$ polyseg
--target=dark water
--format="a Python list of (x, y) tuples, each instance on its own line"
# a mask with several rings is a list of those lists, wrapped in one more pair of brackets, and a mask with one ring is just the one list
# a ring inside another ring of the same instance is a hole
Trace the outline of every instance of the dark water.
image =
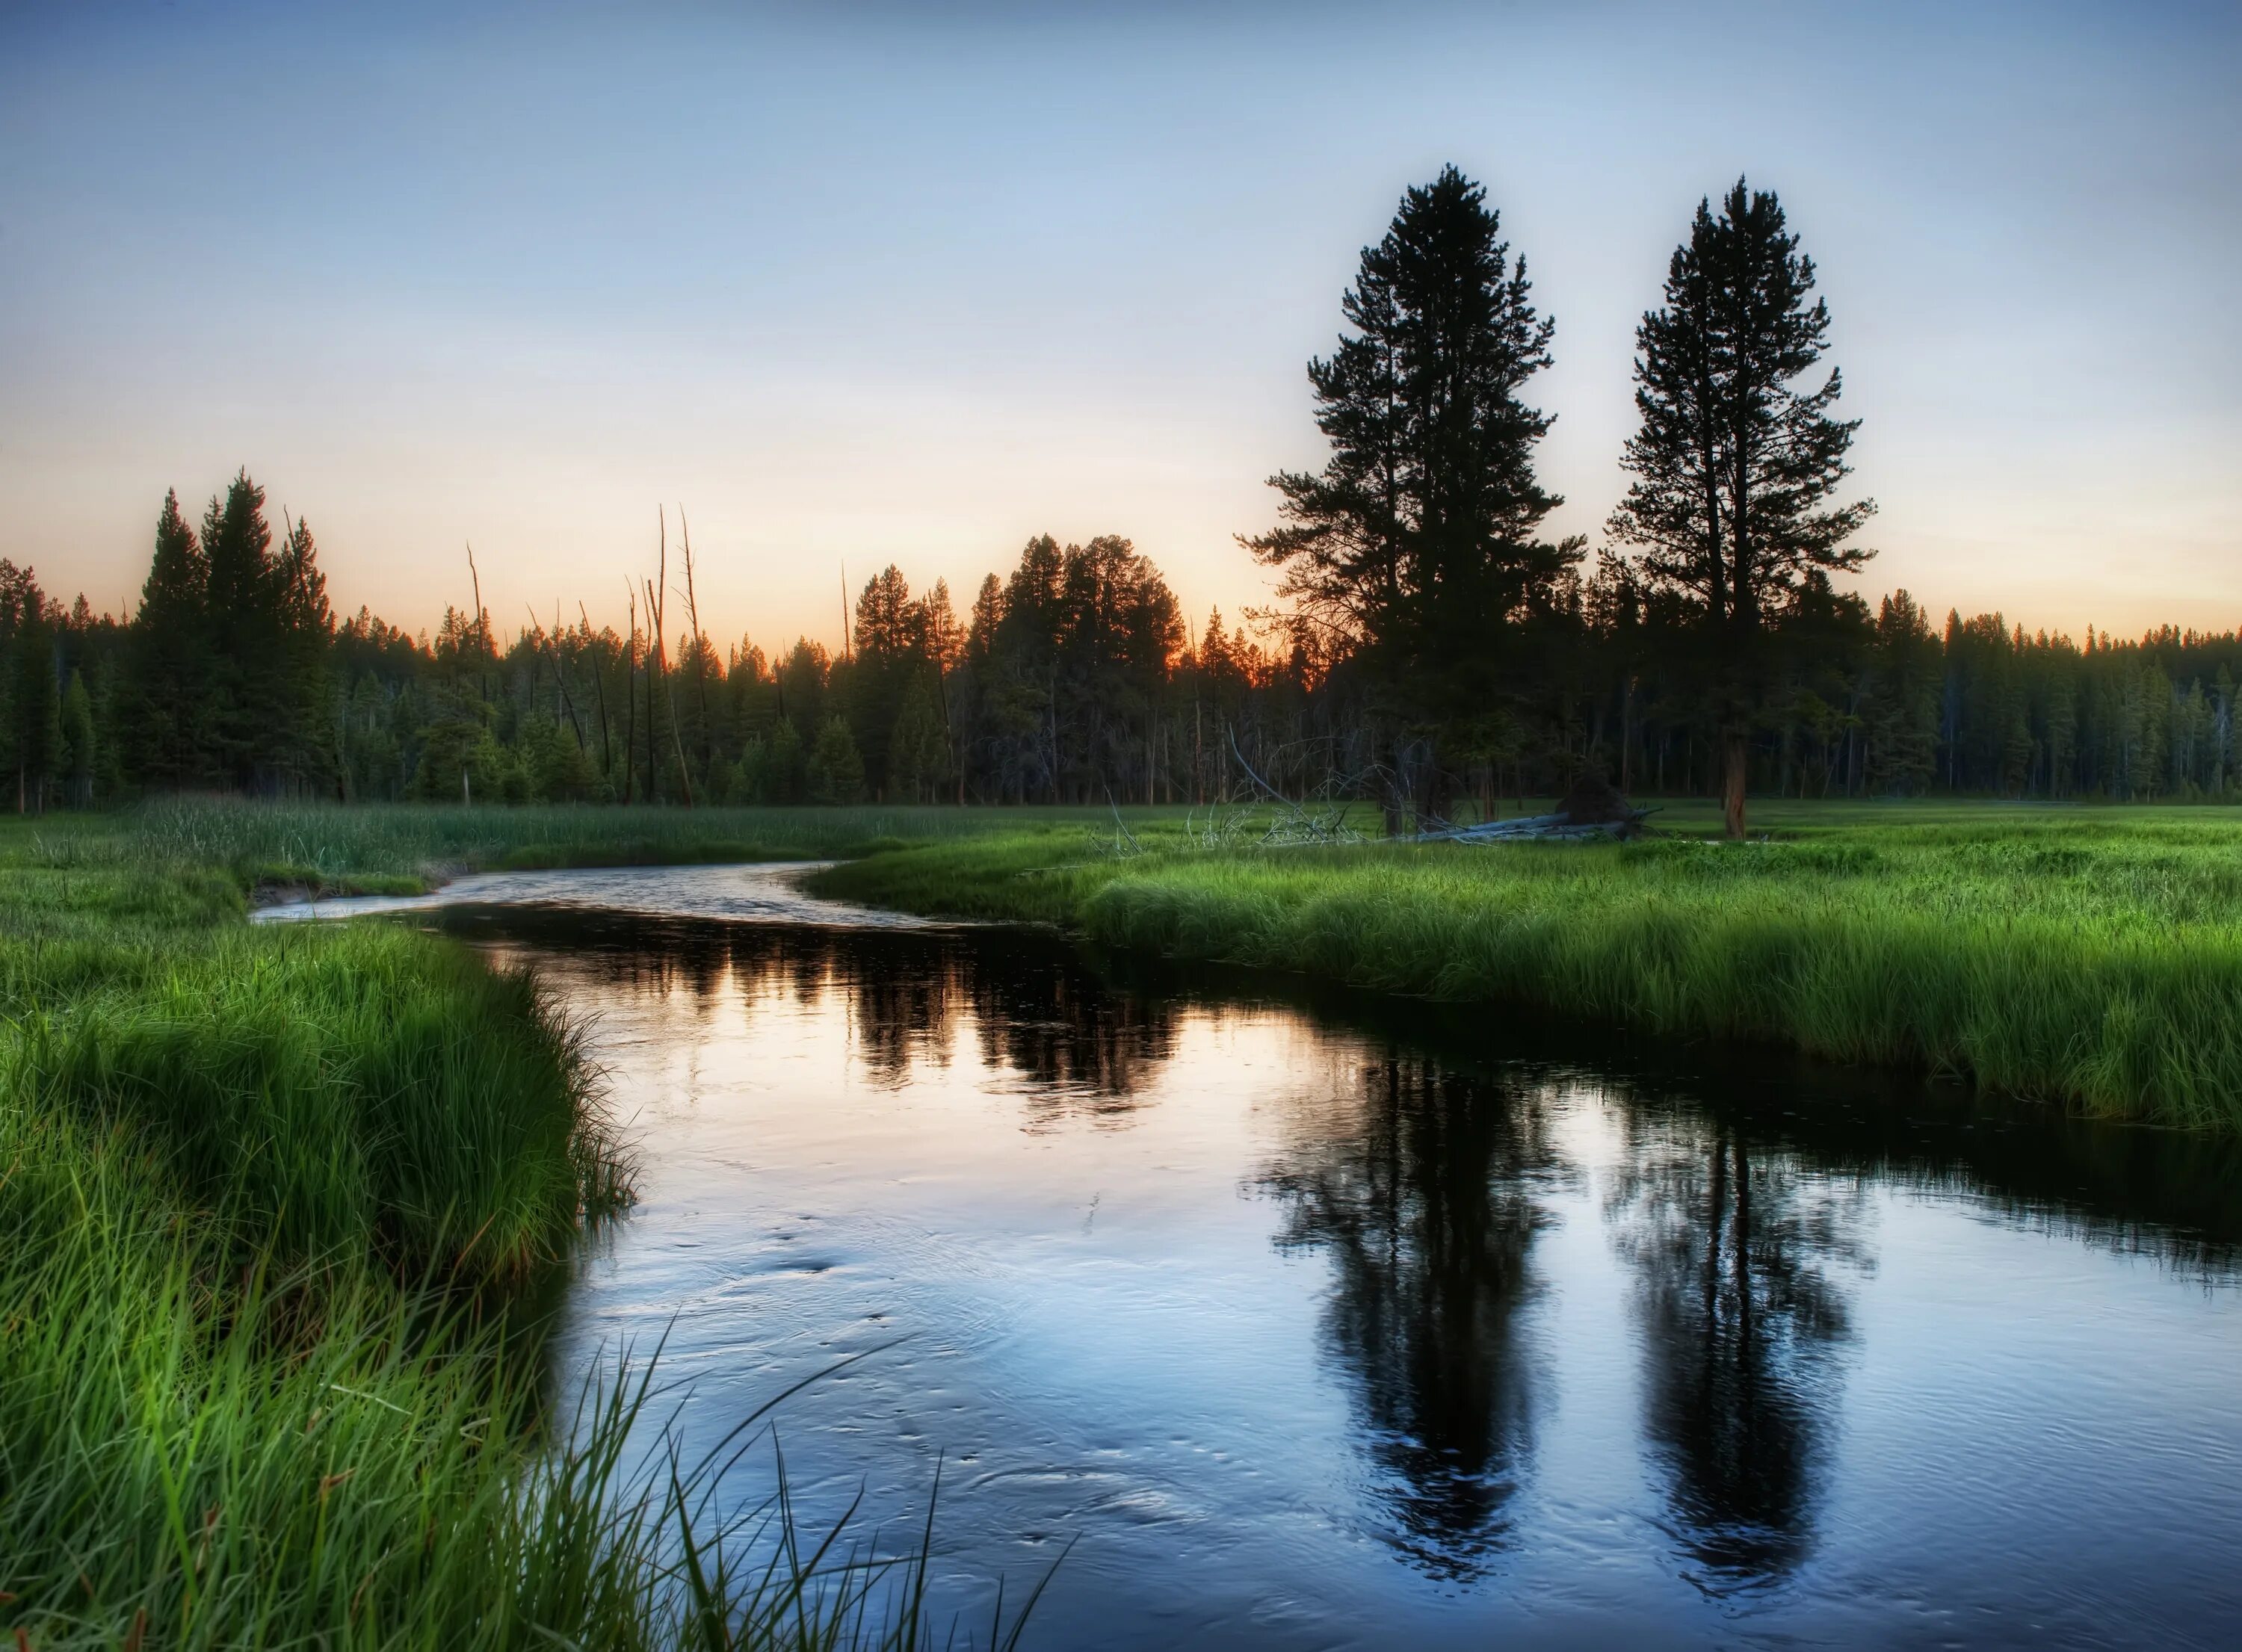
[(796, 1490), (821, 1512), (856, 1495), (894, 1528), (917, 1515), (943, 1455), (937, 1591), (947, 1604), (981, 1602), (999, 1575), (1015, 1595), (1075, 1541), (1034, 1621), (1047, 1647), (2242, 1646), (2242, 1163), (2221, 1143), (2093, 1127), (1837, 1068), (1630, 1044), (1513, 1011), (1446, 1012), (1114, 966), (1052, 937), (996, 930), (854, 929), (664, 916), (748, 873), (694, 873), (702, 890), (641, 882), (634, 912), (455, 905), (442, 923), (540, 971), (595, 1027), (596, 1047), (642, 1147), (644, 1203), (573, 1287), (563, 1348), (574, 1368), (669, 1328), (668, 1372), (692, 1382), (682, 1427), (702, 1441), (789, 1383), (852, 1352), (882, 1350), (784, 1405), (780, 1434)]

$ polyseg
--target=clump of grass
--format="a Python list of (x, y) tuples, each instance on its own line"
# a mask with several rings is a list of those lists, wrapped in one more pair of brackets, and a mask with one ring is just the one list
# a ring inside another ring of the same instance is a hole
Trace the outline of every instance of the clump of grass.
[(804, 1541), (774, 1494), (722, 1518), (713, 1512), (728, 1458), (682, 1466), (671, 1448), (643, 1449), (658, 1390), (651, 1361), (620, 1361), (553, 1428), (539, 1389), (537, 1349), (500, 1320), (476, 1325), (458, 1302), (332, 1260), (288, 1269), (264, 1254), (240, 1270), (238, 1234), (173, 1197), (161, 1167), (124, 1132), (10, 1111), (0, 1114), (0, 1291), (11, 1308), (0, 1332), (0, 1474), (8, 1518), (0, 1523), (0, 1623), (37, 1648), (301, 1646), (919, 1648), (932, 1639), (923, 1622), (923, 1560), (839, 1547), (837, 1533)]
[(494, 973), (464, 951), (410, 931), (365, 928), (301, 933), (279, 940), (237, 930), (153, 967), (131, 967), (124, 985), (84, 991), (64, 1007), (25, 1014), (0, 1045), (0, 1085), (32, 1114), (77, 1116), (97, 1129), (129, 1125), (190, 1200), (225, 1208), (245, 1241), (298, 1254), (352, 1249), (386, 1256), (408, 1271), (440, 1262), (454, 1275), (521, 1277), (562, 1255), (583, 1222), (618, 1207), (625, 1181), (615, 1148), (594, 1114), (577, 1040), (526, 975)]
[(2045, 818), (1982, 811), (1813, 828), (1782, 841), (1730, 845), (1675, 839), (1630, 845), (1408, 846), (1194, 853), (1151, 829), (1138, 832), (1148, 853), (1123, 859), (1089, 854), (1056, 836), (958, 842), (877, 857), (821, 874), (820, 892), (960, 915), (1054, 919), (1113, 944), (1315, 974), (1371, 987), (1443, 999), (1513, 1000), (1666, 1033), (1772, 1040), (1839, 1060), (1920, 1065), (2098, 1114), (2179, 1126), (2242, 1129), (2242, 828), (2228, 818), (2084, 812)]

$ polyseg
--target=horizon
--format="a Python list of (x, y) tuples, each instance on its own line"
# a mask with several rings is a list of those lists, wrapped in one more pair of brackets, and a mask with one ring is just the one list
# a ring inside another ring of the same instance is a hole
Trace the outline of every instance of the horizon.
[[(0, 552), (101, 610), (138, 595), (164, 489), (190, 516), (242, 465), (316, 535), (339, 615), (363, 606), (417, 636), (471, 602), (464, 546), (473, 542), (493, 623), (559, 599), (621, 627), (616, 578), (652, 569), (655, 507), (691, 512), (709, 634), (765, 647), (836, 637), (842, 567), (850, 592), (890, 561), (921, 591), (943, 577), (959, 606), (1033, 534), (1128, 536), (1167, 576), (1193, 626), (1266, 602), (1270, 579), (1232, 539), (1276, 519), (1270, 472), (1321, 464), (1303, 364), (1330, 348), (1359, 248), (1381, 235), (1402, 190), (1452, 160), (1484, 184), (1558, 334), (1528, 398), (1558, 416), (1539, 465), (1567, 503), (1547, 526), (1601, 545), (1629, 427), (1633, 331), (1698, 199), (1743, 175), (1780, 193), (1829, 302), (1845, 416), (1863, 418), (1850, 485), (1883, 506), (1860, 539), (1882, 552), (1846, 587), (2054, 633), (2232, 631), (2242, 619), (2232, 377), (2242, 359), (2222, 298), (2238, 246), (2237, 20), (2217, 8), (1916, 10), (1908, 30), (1841, 15), (1723, 9), (1762, 93), (1737, 114), (1681, 107), (1701, 47), (1655, 11), (1415, 9), (1359, 47), (1325, 10), (1273, 39), (1254, 5), (1142, 23), (1124, 12), (811, 15), (789, 7), (630, 22), (583, 10), (527, 43), (429, 11), (373, 20), (240, 5), (178, 13), (126, 5), (0, 19), (0, 278), (20, 299), (0, 325)], [(1296, 105), (1343, 44), (1366, 95), (1339, 121)]]

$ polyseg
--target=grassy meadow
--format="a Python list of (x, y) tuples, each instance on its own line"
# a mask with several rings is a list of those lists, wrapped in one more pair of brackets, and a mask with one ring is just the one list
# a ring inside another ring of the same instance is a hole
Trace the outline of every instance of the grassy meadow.
[[(461, 946), (394, 926), (250, 927), (244, 920), (252, 885), (279, 862), (403, 880), (478, 851), (467, 822), (216, 806), (181, 806), (135, 817), (19, 822), (0, 830), (0, 1635), (14, 1647), (913, 1647), (936, 1633), (914, 1614), (924, 1571), (854, 1535), (788, 1534), (782, 1504), (733, 1489), (722, 1518), (711, 1494), (722, 1463), (671, 1461), (659, 1445), (671, 1395), (641, 1348), (584, 1394), (549, 1394), (537, 1308), (586, 1234), (628, 1205), (630, 1174), (570, 1028), (527, 977), (494, 972)], [(553, 853), (586, 852), (583, 839), (545, 838)], [(786, 840), (806, 853), (825, 840), (805, 828)]]
[(1660, 834), (1633, 844), (1365, 845), (1207, 851), (1172, 819), (1113, 825), (1020, 830), (875, 855), (819, 874), (820, 893), (926, 912), (1062, 922), (1110, 944), (1303, 973), (1437, 1000), (1502, 1000), (1664, 1034), (1768, 1040), (1840, 1060), (1928, 1068), (2094, 1114), (2184, 1127), (2242, 1128), (2242, 816), (2221, 810), (1966, 805), (1778, 805), (1757, 812), (1765, 840), (1716, 842), (1711, 805), (1688, 802), (1655, 816)]

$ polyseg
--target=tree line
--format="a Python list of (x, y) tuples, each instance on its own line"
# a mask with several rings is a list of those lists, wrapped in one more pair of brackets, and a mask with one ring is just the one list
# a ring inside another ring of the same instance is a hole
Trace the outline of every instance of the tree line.
[(1636, 428), (1620, 457), (1630, 482), (1592, 565), (1585, 541), (1541, 533), (1560, 499), (1540, 485), (1533, 458), (1554, 419), (1527, 399), (1556, 337), (1481, 188), (1452, 168), (1407, 194), (1341, 301), (1346, 331), (1307, 371), (1328, 453), (1320, 471), (1278, 473), (1279, 523), (1240, 543), (1280, 577), (1276, 610), (1190, 626), (1158, 569), (1121, 536), (1069, 545), (1037, 536), (958, 613), (944, 585), (916, 594), (892, 565), (856, 592), (840, 654), (803, 637), (784, 650), (710, 638), (700, 623), (688, 530), (658, 516), (653, 575), (635, 581), (622, 628), (558, 612), (500, 626), (475, 592), (429, 636), (332, 612), (309, 525), (267, 517), (264, 492), (242, 472), (193, 523), (165, 497), (138, 610), (123, 621), (49, 599), (30, 571), (0, 560), (0, 749), (20, 811), (97, 805), (161, 791), (499, 803), (1203, 802), (1267, 789), (1373, 798), (1394, 826), (1558, 790), (1587, 770), (1641, 793), (1720, 795), (1732, 833), (1744, 830), (1746, 793), (1856, 798), (1943, 793), (2049, 798), (2225, 797), (2238, 787), (2238, 634), (2028, 635), (1995, 613), (1935, 624), (1904, 590), (1871, 605), (1835, 585), (1874, 554), (1853, 543), (1874, 504), (1839, 498), (1859, 422), (1837, 418), (1841, 375), (1822, 371), (1830, 317), (1777, 199), (1743, 183), (1699, 206), (1636, 338)]

